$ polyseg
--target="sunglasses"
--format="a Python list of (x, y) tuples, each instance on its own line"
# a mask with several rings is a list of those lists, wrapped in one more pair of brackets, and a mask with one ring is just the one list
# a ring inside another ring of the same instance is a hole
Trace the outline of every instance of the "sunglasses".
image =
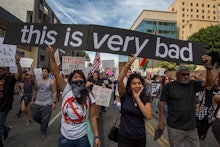
[(184, 76), (189, 76), (191, 74), (186, 73), (182, 73), (179, 75)]

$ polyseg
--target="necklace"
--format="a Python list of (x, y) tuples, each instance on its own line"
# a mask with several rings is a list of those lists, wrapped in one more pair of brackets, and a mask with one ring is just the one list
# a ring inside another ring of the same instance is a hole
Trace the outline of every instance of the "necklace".
[(136, 101), (135, 101), (133, 97), (132, 96), (132, 100), (133, 102), (135, 107), (137, 107), (138, 106)]

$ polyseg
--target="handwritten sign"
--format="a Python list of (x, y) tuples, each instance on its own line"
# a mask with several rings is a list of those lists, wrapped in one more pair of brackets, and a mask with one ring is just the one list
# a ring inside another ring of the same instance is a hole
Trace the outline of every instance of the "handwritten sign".
[(16, 45), (15, 47), (15, 45), (3, 44), (3, 42), (4, 38), (0, 38), (0, 66), (11, 67), (17, 66), (15, 64)]
[(75, 70), (83, 70), (85, 67), (85, 57), (78, 57), (66, 56), (62, 56), (62, 68), (63, 74), (69, 74)]
[(93, 87), (92, 91), (95, 97), (96, 101), (96, 105), (104, 106), (109, 107), (110, 97), (111, 99), (112, 90), (108, 88), (102, 88), (102, 87), (97, 85), (93, 85)]
[(31, 67), (32, 62), (33, 64), (33, 59), (29, 58), (20, 58), (20, 63), (21, 67), (28, 67), (26, 68)]
[(160, 76), (164, 75), (165, 69), (164, 68), (160, 68), (159, 70), (159, 74)]
[(41, 78), (42, 74), (42, 68), (36, 68), (35, 70), (34, 68), (34, 72), (36, 79), (37, 79)]

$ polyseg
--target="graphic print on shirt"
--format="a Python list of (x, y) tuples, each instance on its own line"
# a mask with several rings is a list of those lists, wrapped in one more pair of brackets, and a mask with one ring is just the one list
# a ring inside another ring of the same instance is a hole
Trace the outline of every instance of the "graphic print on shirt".
[(3, 96), (3, 92), (5, 80), (0, 80), (0, 98), (4, 97)]
[(39, 92), (43, 93), (46, 89), (46, 87), (47, 89), (46, 84), (40, 84), (39, 87)]
[(62, 106), (62, 111), (64, 118), (64, 120), (68, 123), (81, 123), (86, 117), (87, 106), (86, 101), (83, 106), (79, 104), (78, 103), (76, 99), (77, 98), (72, 97), (70, 98), (68, 98), (64, 103), (63, 108)]

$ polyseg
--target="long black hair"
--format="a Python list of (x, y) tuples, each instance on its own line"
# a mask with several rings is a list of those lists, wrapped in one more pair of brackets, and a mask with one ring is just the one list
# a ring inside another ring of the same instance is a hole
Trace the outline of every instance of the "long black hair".
[[(86, 102), (86, 98), (89, 97), (89, 92), (92, 92), (87, 88), (85, 87), (84, 89), (80, 91), (81, 95), (81, 98), (77, 98), (77, 102), (82, 105), (83, 104)], [(74, 70), (68, 77), (68, 82), (71, 86), (72, 81), (72, 77), (76, 74), (78, 74), (82, 77), (83, 81), (83, 82), (86, 86), (86, 81), (87, 81), (85, 76), (83, 72), (81, 71), (83, 70)]]
[(143, 77), (139, 74), (135, 73), (134, 73), (130, 75), (127, 82), (126, 89), (126, 93), (131, 96), (132, 95), (131, 88), (130, 90), (131, 81), (135, 78), (141, 79), (140, 80), (141, 82), (144, 87), (144, 88), (141, 93), (140, 96), (140, 98), (145, 105), (146, 101), (146, 98), (147, 94), (146, 96), (145, 85), (145, 81)]

